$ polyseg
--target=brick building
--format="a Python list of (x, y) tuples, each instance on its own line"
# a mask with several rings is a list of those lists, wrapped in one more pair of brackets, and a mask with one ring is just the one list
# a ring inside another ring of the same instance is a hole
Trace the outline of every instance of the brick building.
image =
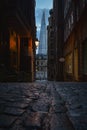
[[(2, 77), (1, 81), (7, 81), (12, 78), (12, 74), (14, 78), (14, 76), (11, 72), (16, 72), (14, 73), (18, 75), (15, 76), (17, 78), (17, 76), (23, 73), (23, 75), (26, 74), (26, 78), (24, 78), (29, 80), (27, 81), (33, 81), (34, 79), (35, 61), (34, 63), (35, 49), (35, 44), (34, 46), (35, 36), (35, 0), (30, 1), (28, 0), (2, 0), (2, 1), (0, 4), (0, 73), (4, 74), (3, 75), (3, 79)], [(9, 74), (10, 72), (11, 73), (11, 77), (9, 79)], [(5, 77), (5, 76), (7, 72), (7, 77)], [(5, 71), (6, 69), (6, 73)], [(15, 80), (17, 81), (17, 79)]]

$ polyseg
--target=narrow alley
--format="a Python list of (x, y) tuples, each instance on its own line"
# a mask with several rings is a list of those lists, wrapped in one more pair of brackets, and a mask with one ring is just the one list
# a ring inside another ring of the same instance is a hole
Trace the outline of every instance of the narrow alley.
[(87, 0), (23, 0), (1, 0), (0, 3), (0, 130), (87, 130)]
[(0, 130), (87, 130), (87, 83), (80, 83), (68, 82), (70, 83), (64, 82), (55, 82), (41, 81), (37, 81), (33, 83), (0, 83)]

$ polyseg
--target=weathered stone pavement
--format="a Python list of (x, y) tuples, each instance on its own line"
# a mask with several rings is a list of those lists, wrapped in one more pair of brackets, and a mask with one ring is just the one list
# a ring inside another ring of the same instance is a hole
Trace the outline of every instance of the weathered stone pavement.
[(26, 83), (4, 83), (0, 84), (0, 130), (6, 130), (4, 129), (11, 130), (36, 130), (43, 129), (40, 127), (42, 127), (41, 123), (44, 117), (46, 116), (49, 109), (49, 106), (51, 102), (50, 98), (47, 97), (49, 96), (45, 93), (46, 85), (47, 84), (43, 84), (33, 83), (30, 84)]
[(72, 83), (42, 82), (36, 82), (34, 83), (0, 83), (0, 130), (87, 130), (87, 83)]
[(67, 114), (69, 118), (69, 119), (72, 123), (75, 129), (76, 130), (87, 130), (87, 82), (81, 82), (83, 83), (79, 82), (80, 83), (72, 82), (69, 83), (65, 82), (67, 83), (60, 82), (62, 83), (57, 82), (59, 83), (54, 82), (53, 85), (58, 93), (59, 93), (65, 102), (65, 105), (67, 109)]

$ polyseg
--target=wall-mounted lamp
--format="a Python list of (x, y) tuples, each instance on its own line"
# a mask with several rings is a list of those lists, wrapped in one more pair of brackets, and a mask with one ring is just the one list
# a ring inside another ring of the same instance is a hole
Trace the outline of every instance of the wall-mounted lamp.
[(38, 38), (36, 38), (35, 43), (36, 49), (39, 45), (40, 41), (39, 42)]
[(65, 63), (65, 59), (66, 58), (63, 57), (59, 58), (59, 62), (63, 63), (64, 61)]

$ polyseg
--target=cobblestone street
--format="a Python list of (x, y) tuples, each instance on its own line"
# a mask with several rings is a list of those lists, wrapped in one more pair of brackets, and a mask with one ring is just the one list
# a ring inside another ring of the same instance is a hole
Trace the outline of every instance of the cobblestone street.
[(70, 82), (72, 83), (62, 82), (57, 82), (39, 81), (41, 82), (29, 83), (0, 83), (0, 130), (87, 130), (87, 83), (78, 83)]

